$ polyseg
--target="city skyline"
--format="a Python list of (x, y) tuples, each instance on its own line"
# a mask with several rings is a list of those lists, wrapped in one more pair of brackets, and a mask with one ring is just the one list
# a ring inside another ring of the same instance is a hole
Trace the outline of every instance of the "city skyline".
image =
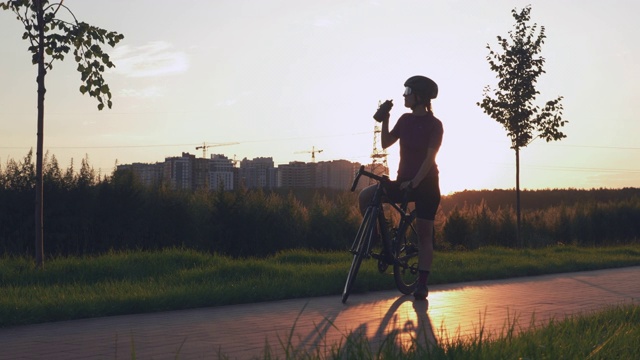
[[(96, 111), (96, 101), (79, 93), (80, 80), (73, 59), (57, 62), (47, 76), (44, 146), (64, 166), (88, 156), (91, 165), (105, 175), (111, 172), (117, 163), (152, 162), (183, 152), (197, 153), (196, 146), (224, 144), (207, 150), (242, 159), (270, 155), (277, 164), (311, 160), (311, 149), (320, 149), (315, 161), (342, 159), (365, 164), (371, 161), (375, 122), (372, 118), (379, 100), (394, 99), (391, 124), (406, 110), (401, 107), (404, 79), (416, 74), (425, 74), (440, 84), (440, 94), (434, 102), (435, 115), (443, 121), (445, 133), (438, 159), (443, 194), (468, 189), (514, 188), (515, 184), (515, 158), (505, 131), (475, 104), (481, 100), (483, 87), (497, 82), (486, 60), (488, 44), (496, 48), (496, 36), (506, 36), (515, 23), (510, 11), (532, 4), (531, 22), (545, 27), (547, 38), (542, 48), (546, 71), (537, 83), (540, 103), (563, 95), (566, 140), (555, 142), (536, 141), (521, 151), (521, 186), (525, 189), (563, 188), (640, 187), (640, 147), (636, 138), (640, 128), (634, 108), (640, 97), (640, 70), (635, 61), (640, 55), (640, 46), (636, 40), (640, 27), (634, 17), (640, 5), (632, 0), (596, 1), (417, 1), (333, 1), (309, 4), (288, 0), (199, 2), (135, 1), (65, 0), (65, 4), (82, 21), (126, 35), (116, 49), (106, 48), (117, 67), (104, 75), (114, 95), (112, 110)], [(0, 51), (0, 164), (23, 158), (36, 144), (36, 73), (22, 36), (22, 26), (9, 11), (1, 11), (0, 30), (4, 35)], [(398, 144), (388, 150), (390, 175), (396, 175)]]
[[(117, 171), (131, 171), (142, 185), (152, 187), (165, 185), (173, 189), (188, 190), (204, 189), (209, 190), (233, 190), (243, 187), (248, 189), (259, 188), (265, 189), (286, 188), (323, 188), (339, 190), (347, 190), (352, 187), (356, 172), (363, 164), (346, 160), (337, 160), (314, 162), (293, 161), (286, 164), (280, 164), (276, 165), (271, 157), (261, 157), (250, 159), (234, 160), (222, 154), (211, 154), (209, 158), (198, 158), (193, 154), (183, 152), (180, 156), (166, 157), (164, 162), (123, 164), (117, 166)], [(363, 165), (370, 171), (379, 174), (386, 174), (388, 170), (385, 163), (381, 161)], [(357, 189), (361, 189), (370, 183), (366, 181), (360, 181), (357, 185)]]

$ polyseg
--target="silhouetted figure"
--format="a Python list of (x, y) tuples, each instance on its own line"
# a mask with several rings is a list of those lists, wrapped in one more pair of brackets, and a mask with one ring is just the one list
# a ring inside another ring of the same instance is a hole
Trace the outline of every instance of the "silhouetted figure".
[[(435, 159), (443, 139), (443, 126), (441, 121), (433, 115), (431, 100), (436, 98), (438, 93), (437, 84), (429, 78), (420, 75), (409, 78), (405, 83), (404, 106), (412, 111), (401, 115), (392, 130), (389, 132), (389, 111), (393, 105), (390, 100), (382, 104), (374, 116), (376, 120), (382, 123), (381, 144), (385, 149), (400, 140), (400, 161), (396, 180), (391, 182), (386, 201), (398, 203), (402, 202), (405, 189), (409, 189), (409, 201), (414, 201), (417, 214), (416, 226), (419, 239), (419, 260), (418, 264), (419, 274), (418, 282), (414, 295), (416, 299), (426, 299), (428, 292), (427, 284), (433, 258), (433, 240), (435, 215), (440, 202), (439, 172)], [(362, 190), (359, 196), (359, 206), (363, 213), (372, 198), (376, 186), (372, 185)]]

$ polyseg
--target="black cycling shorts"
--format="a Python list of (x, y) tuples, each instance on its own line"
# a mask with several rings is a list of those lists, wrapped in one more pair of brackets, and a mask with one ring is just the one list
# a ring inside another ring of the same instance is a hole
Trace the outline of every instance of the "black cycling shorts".
[[(426, 178), (415, 188), (410, 191), (407, 200), (410, 202), (415, 202), (415, 207), (417, 214), (417, 218), (428, 220), (435, 220), (435, 216), (440, 203), (441, 195), (439, 185), (439, 176)], [(395, 181), (390, 181), (386, 187), (386, 194), (389, 202), (400, 203), (404, 200), (404, 191), (400, 190), (400, 185), (403, 181), (397, 180)]]

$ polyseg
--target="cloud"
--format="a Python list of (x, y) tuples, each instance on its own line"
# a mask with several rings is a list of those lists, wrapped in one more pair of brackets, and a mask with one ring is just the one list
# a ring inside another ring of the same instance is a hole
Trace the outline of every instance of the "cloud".
[(123, 97), (138, 98), (147, 98), (160, 97), (164, 95), (164, 89), (156, 86), (146, 87), (148, 88), (138, 89), (122, 89), (118, 94)]
[(189, 67), (188, 56), (184, 52), (172, 50), (172, 45), (166, 42), (160, 41), (155, 41), (142, 46), (134, 47), (127, 45), (117, 47), (110, 57), (116, 66), (114, 72), (122, 74), (129, 77), (154, 77), (177, 74), (186, 72)]

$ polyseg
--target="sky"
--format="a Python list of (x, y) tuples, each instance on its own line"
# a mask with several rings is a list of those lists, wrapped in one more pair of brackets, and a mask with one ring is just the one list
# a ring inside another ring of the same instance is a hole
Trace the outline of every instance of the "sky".
[[(442, 192), (446, 194), (467, 189), (506, 189), (515, 188), (515, 156), (505, 130), (475, 104), (482, 99), (485, 86), (497, 86), (497, 79), (487, 63), (488, 46), (499, 51), (496, 36), (506, 37), (515, 23), (510, 11), (532, 5), (531, 22), (545, 27), (547, 38), (542, 48), (546, 72), (537, 81), (537, 106), (563, 95), (566, 139), (549, 143), (538, 139), (521, 151), (521, 188), (528, 189), (639, 187), (640, 183), (640, 122), (635, 109), (640, 100), (640, 26), (636, 18), (640, 5), (636, 0), (527, 0), (374, 0), (370, 1), (226, 0), (207, 1), (123, 0), (67, 0), (63, 2), (79, 20), (126, 36), (115, 48), (103, 47), (117, 66), (104, 74), (113, 94), (113, 108), (97, 111), (97, 101), (79, 92), (80, 76), (72, 56), (56, 63), (46, 77), (45, 148), (65, 169), (72, 161), (77, 169), (83, 157), (101, 174), (111, 174), (116, 164), (155, 163), (184, 152), (204, 156), (196, 147), (207, 144), (206, 156), (221, 154), (238, 160), (272, 156), (276, 165), (297, 161), (311, 162), (311, 149), (316, 149), (316, 161), (345, 160), (370, 163), (376, 122), (371, 118), (381, 100), (392, 99), (391, 124), (408, 109), (402, 107), (403, 82), (417, 73), (434, 79), (440, 87), (438, 98), (433, 101), (434, 113), (444, 124), (444, 141), (437, 157)], [(21, 160), (36, 146), (36, 66), (31, 64), (21, 24), (10, 11), (0, 11), (0, 167), (10, 159)], [(397, 144), (387, 149), (392, 179), (395, 175), (399, 149)]]

